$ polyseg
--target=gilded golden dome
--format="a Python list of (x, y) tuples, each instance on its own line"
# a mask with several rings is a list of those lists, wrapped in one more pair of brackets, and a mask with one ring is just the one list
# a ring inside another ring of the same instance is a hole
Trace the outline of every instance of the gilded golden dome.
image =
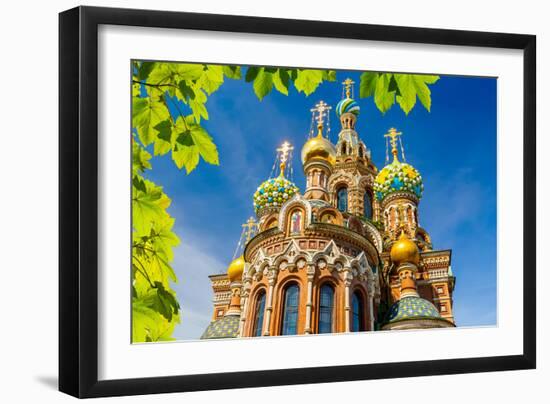
[(399, 238), (393, 245), (390, 252), (390, 256), (393, 263), (397, 266), (404, 262), (411, 263), (418, 265), (420, 258), (419, 250), (416, 244), (406, 236), (404, 232), (402, 232)]
[(231, 282), (241, 280), (244, 269), (245, 263), (244, 258), (245, 257), (241, 256), (232, 261), (227, 270), (227, 274)]
[(304, 144), (301, 154), (302, 163), (304, 164), (308, 161), (313, 158), (319, 158), (324, 160), (328, 162), (332, 165), (334, 165), (336, 158), (336, 150), (333, 144), (327, 139), (321, 135), (316, 136), (311, 138)]

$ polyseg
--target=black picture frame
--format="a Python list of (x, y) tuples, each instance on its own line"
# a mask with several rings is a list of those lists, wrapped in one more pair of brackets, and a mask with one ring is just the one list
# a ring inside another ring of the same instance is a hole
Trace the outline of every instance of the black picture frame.
[[(59, 232), (59, 390), (79, 398), (298, 384), (510, 370), (536, 368), (536, 125), (536, 36), (527, 35), (313, 21), (144, 10), (78, 7), (59, 14)], [(289, 369), (99, 381), (97, 376), (98, 366), (98, 53), (98, 27), (102, 24), (233, 32), (412, 43), (518, 49), (523, 51), (524, 69), (523, 86), (523, 140), (524, 144), (523, 233), (523, 355), (506, 356), (308, 368)]]

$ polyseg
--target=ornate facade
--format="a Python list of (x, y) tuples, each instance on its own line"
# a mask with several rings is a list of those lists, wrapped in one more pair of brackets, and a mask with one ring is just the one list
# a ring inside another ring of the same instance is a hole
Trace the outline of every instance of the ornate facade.
[(419, 205), (423, 190), (422, 178), (416, 169), (405, 162), (403, 150), (399, 159), (400, 133), (393, 128), (386, 134), (393, 158), (380, 172), (371, 159), (371, 152), (354, 129), (361, 109), (350, 96), (353, 81), (344, 81), (345, 96), (335, 108), (341, 127), (336, 144), (331, 142), (325, 129), (325, 122), (331, 107), (321, 101), (312, 110), (316, 125), (316, 133), (311, 133), (301, 150), (301, 160), (307, 184), (303, 193), (284, 174), (293, 148), (286, 141), (278, 151), (280, 166), (279, 174), (262, 183), (254, 195), (254, 207), (258, 222), (248, 220), (241, 240), (243, 253), (230, 264), (227, 274), (210, 276), (214, 293), (214, 310), (212, 321), (201, 338), (220, 338), (372, 331), (398, 329), (455, 327), (452, 296), (455, 280), (451, 270), (451, 250), (434, 250), (429, 234), (420, 224)]

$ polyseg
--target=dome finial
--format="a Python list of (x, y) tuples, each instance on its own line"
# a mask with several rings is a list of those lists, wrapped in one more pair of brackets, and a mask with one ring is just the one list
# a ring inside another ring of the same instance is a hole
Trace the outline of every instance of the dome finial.
[(281, 147), (276, 149), (279, 154), (280, 164), (280, 176), (284, 178), (284, 173), (286, 166), (290, 153), (294, 148), (291, 144), (286, 141), (281, 145)]
[(389, 138), (392, 149), (391, 151), (394, 159), (394, 161), (398, 161), (398, 159), (397, 138), (401, 136), (403, 132), (397, 132), (397, 131), (394, 127), (390, 128), (388, 133), (384, 135), (384, 137)]
[(325, 119), (332, 108), (332, 107), (327, 104), (321, 100), (310, 110), (313, 115), (317, 114), (314, 118), (317, 123), (317, 127), (318, 131), (317, 133), (317, 137), (323, 137), (323, 131)]
[(342, 83), (345, 94), (345, 98), (353, 98), (352, 91), (353, 93), (353, 85), (356, 83), (350, 78), (346, 78)]

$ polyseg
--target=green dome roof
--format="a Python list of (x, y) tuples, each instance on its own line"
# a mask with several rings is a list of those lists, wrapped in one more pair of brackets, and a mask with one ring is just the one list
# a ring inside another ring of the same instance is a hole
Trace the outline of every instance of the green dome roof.
[(253, 204), (256, 213), (267, 207), (280, 208), (285, 202), (293, 197), (299, 190), (295, 184), (282, 176), (275, 178), (271, 178), (262, 183), (257, 189), (253, 197)]
[(382, 200), (388, 195), (395, 192), (406, 191), (415, 195), (419, 198), (421, 198), (424, 187), (421, 175), (414, 167), (406, 163), (403, 163), (396, 159), (394, 161), (383, 168), (378, 174), (374, 183), (374, 189), (377, 200)]
[(236, 338), (238, 334), (239, 323), (241, 317), (237, 315), (227, 315), (222, 318), (211, 322), (203, 334), (200, 339)]
[(391, 306), (385, 318), (385, 323), (392, 323), (403, 320), (420, 319), (440, 319), (441, 317), (438, 311), (432, 303), (418, 296), (408, 296), (402, 298)]

